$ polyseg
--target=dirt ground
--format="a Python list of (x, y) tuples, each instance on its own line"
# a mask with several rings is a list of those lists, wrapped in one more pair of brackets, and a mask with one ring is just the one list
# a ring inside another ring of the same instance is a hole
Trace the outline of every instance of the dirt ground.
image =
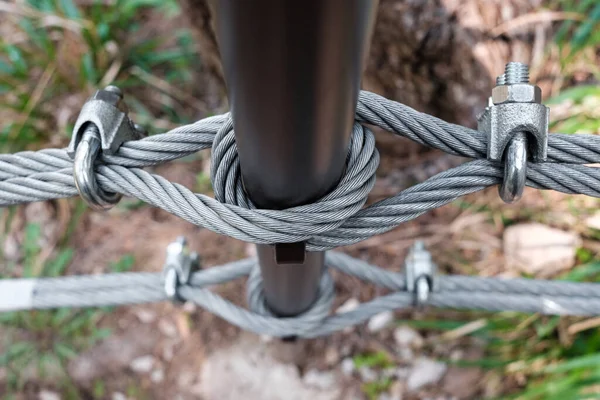
[[(246, 333), (192, 304), (163, 303), (118, 308), (97, 323), (112, 330), (112, 335), (74, 358), (68, 365), (68, 373), (84, 399), (98, 398), (93, 391), (99, 380), (106, 386), (102, 397), (113, 400), (136, 399), (245, 399), (249, 400), (286, 399), (366, 399), (391, 400), (442, 399), (474, 399), (503, 393), (519, 383), (478, 367), (457, 367), (450, 362), (477, 360), (486, 354), (485, 342), (467, 335), (481, 323), (474, 317), (464, 331), (447, 335), (394, 323), (400, 320), (422, 320), (436, 316), (439, 320), (468, 319), (470, 314), (427, 309), (400, 311), (321, 339), (286, 341)], [(428, 213), (387, 233), (339, 250), (391, 270), (400, 271), (408, 249), (417, 239), (424, 240), (441, 272), (493, 276), (515, 276), (520, 272), (508, 269), (503, 250), (504, 218), (516, 223), (535, 214), (539, 222), (552, 221), (553, 225), (574, 231), (580, 229), (582, 216), (574, 221), (570, 209), (587, 200), (580, 198), (567, 203), (564, 195), (526, 190), (523, 201), (516, 205), (503, 205), (494, 187)], [(161, 210), (134, 206), (117, 208), (105, 213), (86, 211), (67, 243), (76, 250), (68, 274), (91, 274), (107, 272), (107, 265), (129, 254), (135, 257), (134, 271), (161, 272), (167, 245), (183, 234), (192, 248), (201, 255), (203, 269), (254, 255), (253, 246), (194, 226)], [(375, 132), (382, 157), (377, 182), (368, 202), (380, 200), (464, 161), (423, 147), (383, 132)], [(4, 248), (6, 259), (19, 257), (18, 247), (23, 240), (22, 228), (29, 222), (41, 223), (44, 248), (41, 258), (49, 257), (74, 215), (69, 200), (28, 205), (18, 210)], [(386, 292), (350, 277), (334, 274), (337, 294), (334, 307), (348, 309), (355, 302), (368, 300)], [(155, 173), (190, 188), (198, 186), (197, 173), (208, 170), (206, 156), (153, 168)], [(62, 398), (53, 379), (31, 379), (17, 399), (55, 400)], [(241, 280), (211, 289), (239, 305), (245, 305), (245, 282)], [(209, 111), (223, 111), (223, 100), (213, 87), (201, 99)], [(386, 361), (375, 367), (359, 367), (355, 359), (365, 354), (385, 354)], [(587, 248), (598, 248), (597, 244), (588, 243)], [(201, 75), (199, 83), (210, 80)]]
[[(460, 368), (446, 365), (442, 360), (477, 359), (484, 354), (483, 343), (472, 338), (460, 337), (453, 340), (438, 340), (435, 335), (402, 327), (399, 334), (396, 325), (388, 323), (374, 333), (364, 324), (321, 339), (288, 342), (244, 333), (220, 319), (190, 304), (165, 304), (121, 307), (101, 320), (100, 324), (113, 330), (112, 336), (77, 357), (68, 366), (69, 375), (85, 394), (99, 380), (103, 381), (109, 394), (116, 400), (133, 382), (141, 391), (130, 398), (163, 399), (211, 399), (236, 398), (242, 392), (247, 399), (286, 398), (361, 399), (366, 397), (361, 388), (364, 384), (378, 380), (386, 374), (391, 376), (391, 384), (377, 399), (474, 398), (494, 388), (495, 378), (478, 367)], [(203, 269), (253, 255), (253, 246), (194, 226), (161, 210), (143, 207), (129, 211), (117, 208), (105, 213), (87, 212), (76, 228), (71, 245), (77, 250), (68, 273), (105, 273), (107, 264), (129, 253), (135, 256), (135, 271), (160, 271), (163, 264), (166, 246), (178, 236), (186, 235), (192, 249), (201, 253)], [(503, 271), (500, 229), (486, 222), (486, 217), (451, 205), (427, 214), (388, 233), (340, 250), (390, 269), (400, 270), (407, 250), (415, 239), (424, 239), (443, 271), (465, 273), (462, 265), (469, 264), (475, 274), (494, 275)], [(369, 201), (379, 200), (462, 161), (431, 151), (425, 151), (405, 141), (378, 133), (378, 139), (384, 143), (378, 182)], [(355, 279), (336, 274), (336, 309), (349, 301), (364, 301), (384, 293), (381, 289), (368, 286)], [(195, 171), (206, 168), (205, 161), (171, 163), (157, 168), (154, 172), (192, 188), (195, 184)], [(383, 351), (395, 365), (384, 370), (350, 368), (348, 360), (358, 355)], [(58, 202), (51, 206), (30, 205), (25, 208), (23, 217), (29, 221), (45, 222), (61, 220)], [(213, 289), (228, 299), (244, 305), (245, 284), (242, 280)], [(475, 203), (499, 204), (495, 188), (467, 199)], [(395, 313), (395, 318), (420, 319), (431, 315), (430, 309)], [(408, 384), (411, 373), (433, 378), (411, 389)], [(526, 205), (539, 201), (536, 193), (526, 193)], [(58, 228), (48, 228), (45, 233), (50, 241)], [(407, 341), (398, 336), (408, 333), (416, 337)], [(287, 396), (289, 386), (297, 387), (294, 396)], [(27, 398), (37, 398), (41, 384)], [(266, 390), (263, 379), (271, 382)]]

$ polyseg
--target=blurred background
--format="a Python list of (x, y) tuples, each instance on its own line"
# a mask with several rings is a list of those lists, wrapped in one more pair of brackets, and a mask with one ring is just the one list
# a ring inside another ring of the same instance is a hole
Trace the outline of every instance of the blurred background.
[[(291, 343), (247, 334), (191, 305), (160, 304), (117, 308), (0, 313), (0, 398), (5, 399), (380, 399), (600, 399), (600, 318), (553, 317), (512, 313), (463, 312), (427, 309), (378, 315), (366, 324), (325, 338)], [(204, 0), (0, 0), (0, 153), (66, 146), (81, 105), (94, 90), (112, 83), (122, 88), (133, 119), (154, 134), (228, 110), (211, 11)], [(551, 109), (551, 132), (600, 134), (600, 3), (596, 0), (523, 1), (519, 0), (381, 0), (362, 87), (449, 121), (474, 127), (477, 115), (485, 106), (495, 80), (508, 60), (530, 63), (532, 80), (540, 86)], [(425, 240), (442, 272), (488, 276), (517, 276), (592, 281), (600, 279), (600, 216), (597, 199), (528, 190), (517, 205), (502, 204), (494, 187), (437, 210), (388, 233), (341, 250), (374, 263), (400, 271), (408, 247), (418, 238)], [(78, 198), (0, 209), (0, 274), (5, 278), (127, 271), (161, 271), (166, 245), (183, 233), (208, 267), (254, 254), (253, 246), (208, 232), (135, 200), (125, 199), (108, 213), (91, 212)], [(376, 131), (382, 159), (371, 201), (379, 200), (464, 161)], [(211, 194), (208, 152), (151, 170), (200, 193)], [(351, 278), (338, 276), (336, 308), (348, 309), (382, 292)], [(243, 304), (243, 281), (216, 288), (223, 296)]]

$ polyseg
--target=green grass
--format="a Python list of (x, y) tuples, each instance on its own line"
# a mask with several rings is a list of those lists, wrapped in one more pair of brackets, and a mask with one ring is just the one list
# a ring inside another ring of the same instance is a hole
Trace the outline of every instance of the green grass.
[[(583, 319), (580, 318), (533, 315), (512, 312), (493, 313), (475, 312), (463, 312), (464, 319), (445, 320), (438, 317), (423, 320), (403, 320), (398, 323), (406, 324), (418, 329), (442, 333), (456, 329), (476, 319), (486, 320), (484, 326), (468, 335), (485, 343), (486, 356), (480, 359), (471, 361), (443, 361), (460, 366), (476, 366), (498, 373), (504, 380), (510, 380), (519, 374), (527, 383), (498, 399), (544, 400), (549, 399), (580, 399), (593, 395), (600, 399), (600, 328), (588, 329), (573, 335), (566, 333), (569, 326)], [(577, 267), (568, 273), (558, 278), (571, 281), (600, 281), (600, 261), (597, 260)]]
[(548, 102), (553, 108), (553, 121), (550, 127), (552, 131), (566, 133), (600, 133), (600, 88), (598, 84), (600, 77), (600, 65), (598, 61), (597, 49), (600, 48), (600, 3), (596, 0), (555, 0), (551, 6), (567, 12), (575, 13), (580, 16), (582, 20), (567, 20), (561, 24), (554, 38), (559, 50), (561, 66), (561, 75), (567, 84), (577, 69), (583, 69), (590, 75), (584, 82), (567, 88)]
[(112, 83), (121, 87), (125, 92), (126, 100), (138, 123), (147, 125), (153, 131), (151, 122), (157, 118), (163, 118), (175, 123), (187, 121), (184, 104), (188, 99), (180, 99), (176, 87), (191, 82), (191, 66), (195, 58), (191, 35), (187, 30), (177, 28), (160, 37), (147, 31), (143, 24), (143, 17), (151, 13), (167, 23), (179, 13), (176, 0), (119, 0), (112, 2), (96, 2), (86, 7), (76, 6), (72, 0), (31, 0), (20, 4), (10, 4), (0, 9), (0, 17), (4, 20), (3, 24), (11, 24), (10, 35), (0, 36), (0, 135), (0, 152), (44, 147), (50, 140), (53, 144), (66, 142), (81, 105), (94, 90)]
[[(373, 352), (355, 355), (353, 358), (354, 366), (358, 369), (362, 368), (383, 369), (395, 366), (393, 362), (390, 358), (389, 355), (381, 351)], [(389, 377), (380, 377), (374, 381), (365, 383), (360, 387), (369, 400), (376, 400), (380, 395), (388, 390), (392, 384), (392, 379)]]
[[(0, 324), (4, 333), (1, 340), (4, 351), (0, 356), (0, 367), (6, 368), (8, 393), (21, 391), (26, 383), (32, 380), (49, 384), (64, 392), (67, 398), (79, 399), (79, 392), (69, 378), (66, 369), (69, 361), (83, 351), (111, 334), (111, 330), (98, 325), (110, 310), (109, 308), (76, 310), (66, 309), (14, 312), (0, 314)], [(39, 225), (30, 224), (25, 227), (25, 235), (22, 246), (23, 258), (19, 276), (28, 278), (35, 277), (52, 277), (61, 276), (72, 260), (73, 250), (67, 247), (57, 251), (55, 255), (40, 265), (39, 257), (42, 249), (39, 244), (41, 232)], [(128, 271), (135, 261), (132, 256), (126, 255), (109, 267), (114, 272)], [(3, 274), (2, 278), (13, 277)]]
[[(0, 18), (12, 24), (11, 34), (0, 37), (0, 153), (65, 145), (79, 108), (95, 89), (113, 82), (125, 91), (127, 102), (137, 122), (147, 126), (151, 133), (155, 132), (152, 122), (157, 119), (179, 123), (188, 122), (197, 110), (191, 110), (189, 96), (183, 96), (192, 78), (192, 66), (197, 61), (190, 32), (177, 28), (160, 37), (146, 31), (146, 18), (159, 14), (167, 23), (179, 13), (176, 0), (118, 0), (79, 7), (74, 0), (29, 0), (0, 11)], [(475, 319), (484, 319), (486, 325), (469, 335), (486, 343), (486, 356), (480, 360), (455, 363), (466, 366), (476, 365), (510, 379), (518, 375), (525, 378), (505, 399), (569, 399), (600, 398), (597, 388), (600, 382), (600, 330), (596, 328), (569, 335), (564, 330), (581, 319), (507, 313), (464, 313), (450, 320), (443, 312), (432, 319), (402, 322), (423, 330), (443, 332), (455, 329)], [(7, 369), (9, 391), (17, 393), (30, 378), (24, 373), (33, 369), (41, 381), (58, 372), (61, 377), (50, 382), (69, 398), (80, 398), (78, 391), (64, 373), (69, 360), (111, 333), (97, 325), (111, 309), (61, 310), (0, 314), (3, 332), (0, 365)], [(561, 22), (554, 40), (561, 54), (561, 68), (565, 84), (575, 83), (548, 101), (553, 108), (551, 131), (569, 133), (600, 133), (600, 67), (597, 62), (597, 50), (600, 46), (600, 5), (597, 0), (561, 0), (551, 2), (550, 7), (584, 15), (586, 19)], [(39, 225), (26, 226), (22, 262), (5, 266), (3, 276), (60, 276), (72, 260), (73, 250), (67, 245), (77, 222), (71, 222), (53, 257), (40, 263)], [(577, 255), (580, 265), (563, 278), (578, 281), (597, 281), (600, 274), (600, 260), (592, 249), (580, 248)], [(505, 225), (538, 218), (541, 210), (523, 209), (516, 215), (508, 216), (486, 205), (471, 205), (465, 200), (456, 203), (461, 207), (499, 217)], [(393, 363), (385, 353), (377, 352), (354, 356), (355, 366), (387, 369)], [(383, 379), (363, 385), (364, 394), (373, 399), (390, 388), (391, 380)], [(131, 269), (134, 257), (126, 256), (111, 266), (115, 272)], [(582, 82), (573, 79), (573, 70), (583, 63), (590, 76)], [(97, 398), (106, 397), (106, 382), (96, 381), (91, 394)], [(197, 186), (200, 191), (207, 191), (208, 177), (198, 173)], [(127, 388), (128, 396), (140, 399), (143, 395), (136, 385)], [(77, 221), (87, 208), (78, 201), (72, 221)], [(133, 201), (120, 204), (124, 211), (139, 207), (141, 202)], [(16, 209), (10, 208), (4, 229), (9, 226)], [(598, 240), (598, 232), (591, 232), (588, 239)], [(573, 206), (573, 216), (583, 211)]]

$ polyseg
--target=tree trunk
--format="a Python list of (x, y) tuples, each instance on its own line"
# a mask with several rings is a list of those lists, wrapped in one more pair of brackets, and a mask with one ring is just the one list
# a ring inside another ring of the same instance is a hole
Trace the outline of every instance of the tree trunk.
[[(462, 125), (474, 126), (477, 115), (486, 104), (495, 76), (501, 73), (505, 62), (510, 60), (531, 63), (534, 56), (535, 43), (544, 38), (545, 29), (533, 26), (516, 32), (504, 32), (498, 35), (493, 29), (539, 7), (541, 1), (501, 0), (381, 0), (363, 83), (363, 88), (399, 101), (419, 110)], [(180, 0), (182, 7), (197, 40), (203, 65), (220, 85), (224, 84), (211, 10), (205, 0)]]

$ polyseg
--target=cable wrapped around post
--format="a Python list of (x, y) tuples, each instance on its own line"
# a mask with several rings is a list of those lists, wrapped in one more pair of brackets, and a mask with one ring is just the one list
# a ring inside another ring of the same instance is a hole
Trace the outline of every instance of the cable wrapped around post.
[[(499, 183), (503, 175), (502, 164), (483, 159), (475, 160), (439, 174), (384, 200), (363, 208), (374, 182), (379, 159), (373, 135), (363, 124), (376, 126), (451, 154), (477, 159), (486, 157), (487, 139), (484, 133), (448, 123), (372, 93), (361, 92), (359, 100), (345, 174), (336, 188), (313, 204), (282, 210), (256, 209), (245, 195), (241, 183), (233, 127), (228, 114), (205, 119), (166, 133), (123, 144), (114, 155), (102, 155), (95, 168), (96, 179), (103, 190), (137, 198), (215, 232), (253, 243), (274, 243), (307, 241), (308, 251), (325, 250), (354, 243), (385, 232), (428, 211), (449, 203), (460, 197)], [(413, 306), (413, 293), (408, 293), (401, 274), (380, 269), (339, 253), (329, 253), (327, 262), (332, 268), (388, 289), (393, 293), (368, 301), (352, 312), (329, 315), (329, 307), (333, 298), (332, 282), (328, 275), (324, 276), (317, 306), (297, 318), (274, 318), (264, 306), (260, 291), (260, 276), (252, 272), (255, 267), (254, 259), (196, 272), (188, 285), (180, 286), (178, 294), (242, 328), (269, 335), (312, 337), (326, 334), (363, 321), (382, 311)], [(438, 290), (429, 294), (428, 304), (441, 307), (538, 312), (561, 315), (600, 315), (600, 285), (592, 284), (464, 277), (438, 277)], [(114, 305), (166, 300), (161, 276), (157, 274), (123, 274), (95, 277), (71, 277), (35, 280), (0, 280), (0, 309), (20, 309)], [(0, 156), (0, 206), (76, 196), (72, 172), (73, 165), (65, 150), (50, 149)], [(549, 138), (548, 162), (528, 165), (527, 185), (535, 188), (600, 197), (600, 169), (580, 164), (600, 163), (600, 136), (551, 134)], [(187, 188), (140, 169), (177, 159), (208, 148), (213, 148), (211, 173), (216, 199), (192, 192)], [(249, 311), (237, 306), (209, 291), (206, 286), (249, 276)]]

